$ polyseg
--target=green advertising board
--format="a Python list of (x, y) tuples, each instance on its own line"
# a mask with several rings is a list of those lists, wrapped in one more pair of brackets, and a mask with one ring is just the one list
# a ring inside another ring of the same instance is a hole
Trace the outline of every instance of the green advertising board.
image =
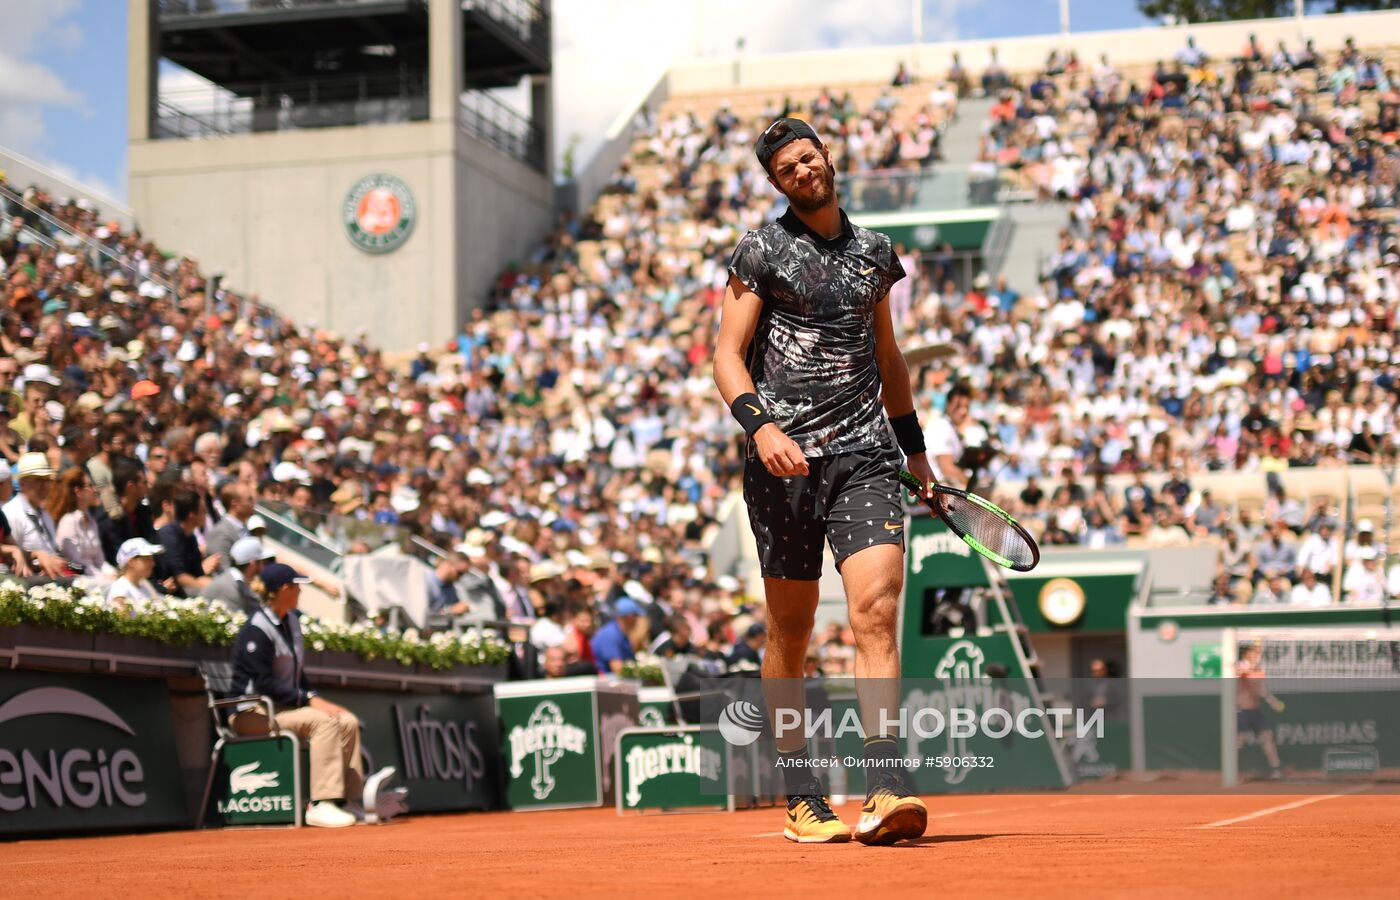
[[(1067, 787), (1071, 777), (1059, 746), (1051, 736), (1051, 720), (1036, 712), (1044, 709), (1039, 693), (1009, 633), (998, 632), (979, 636), (925, 638), (925, 648), (931, 651), (929, 670), (905, 673), (904, 709), (912, 725), (921, 710), (934, 710), (951, 722), (951, 709), (967, 709), (984, 724), (973, 736), (959, 736), (950, 725), (935, 736), (923, 738), (910, 728), (904, 749), (907, 757), (923, 760), (913, 774), (918, 790), (929, 793), (972, 792)], [(1024, 735), (1008, 727), (1009, 733), (996, 737), (1003, 723), (1001, 714), (982, 719), (987, 710), (1005, 710), (1014, 718), (1027, 710), (1028, 731), (1040, 731), (1040, 735)], [(1066, 734), (1077, 734), (1077, 722), (1071, 716), (1066, 725)], [(1005, 675), (991, 677), (995, 671)]]
[(610, 678), (580, 677), (496, 684), (495, 695), (499, 723), (502, 763), (505, 773), (505, 804), (513, 810), (542, 809), (603, 805), (613, 799), (612, 757), (618, 732), (634, 725), (638, 713), (636, 687)]
[(639, 692), (639, 704), (638, 725), (644, 727), (658, 727), (672, 724), (676, 724), (674, 706), (674, 693), (667, 687), (642, 687)]
[(859, 214), (851, 217), (855, 224), (888, 235), (893, 243), (923, 250), (935, 250), (946, 243), (955, 250), (982, 250), (989, 231), (999, 215), (995, 207), (944, 212), (923, 211)]
[(300, 824), (305, 798), (301, 773), (297, 763), (300, 754), (299, 741), (289, 733), (279, 736), (223, 743), (213, 778), (213, 794), (212, 813), (217, 823), (226, 826)]
[(189, 825), (172, 723), (169, 695), (164, 681), (112, 676), (78, 676), (29, 671), (0, 670), (0, 833), (27, 835), (59, 831), (126, 830)]
[(628, 810), (673, 810), (709, 807), (732, 811), (734, 802), (730, 784), (730, 747), (716, 727), (707, 726), (655, 727), (628, 728), (618, 734), (615, 757), (618, 813)]
[(1027, 629), (1033, 633), (1084, 633), (1095, 632), (1122, 633), (1127, 629), (1128, 609), (1136, 597), (1145, 566), (1141, 560), (1120, 560), (1103, 561), (1043, 562), (1029, 573), (1006, 571), (1007, 584)]
[(494, 701), (490, 694), (403, 693), (399, 692), (322, 689), (327, 698), (357, 714), (363, 724), (362, 741), (366, 775), (383, 766), (394, 766), (398, 772), (390, 786), (407, 786), (410, 810), (424, 812), (500, 809), (498, 738)]

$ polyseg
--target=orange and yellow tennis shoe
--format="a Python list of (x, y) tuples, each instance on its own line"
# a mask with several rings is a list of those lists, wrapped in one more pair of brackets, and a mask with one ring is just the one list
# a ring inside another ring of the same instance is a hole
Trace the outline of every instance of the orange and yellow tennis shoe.
[(788, 802), (787, 816), (783, 835), (790, 841), (801, 843), (829, 843), (850, 842), (851, 830), (830, 808), (828, 798), (816, 794), (791, 797)]
[(909, 792), (899, 778), (886, 778), (874, 784), (860, 815), (854, 834), (856, 840), (867, 845), (882, 846), (923, 836), (927, 826), (928, 812), (923, 802)]

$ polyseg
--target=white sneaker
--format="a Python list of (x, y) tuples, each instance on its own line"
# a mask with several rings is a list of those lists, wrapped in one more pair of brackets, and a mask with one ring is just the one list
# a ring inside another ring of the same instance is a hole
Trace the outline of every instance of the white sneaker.
[(351, 826), (356, 822), (355, 816), (329, 801), (321, 801), (314, 804), (306, 814), (304, 821), (306, 825), (316, 827), (335, 828)]

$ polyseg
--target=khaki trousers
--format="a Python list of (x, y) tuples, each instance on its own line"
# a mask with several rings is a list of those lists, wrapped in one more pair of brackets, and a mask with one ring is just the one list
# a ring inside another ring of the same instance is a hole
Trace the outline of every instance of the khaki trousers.
[[(276, 712), (275, 718), (279, 728), (293, 734), (310, 749), (310, 797), (312, 801), (330, 800), (361, 801), (363, 792), (363, 775), (360, 751), (360, 721), (352, 714), (334, 716), (308, 706)], [(233, 730), (242, 735), (267, 734), (270, 730), (265, 715), (257, 710), (234, 715), (230, 721)]]

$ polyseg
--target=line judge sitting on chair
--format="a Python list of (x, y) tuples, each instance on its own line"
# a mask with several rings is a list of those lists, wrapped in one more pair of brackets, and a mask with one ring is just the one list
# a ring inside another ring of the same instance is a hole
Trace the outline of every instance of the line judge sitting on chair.
[[(310, 781), (312, 806), (304, 818), (307, 826), (341, 827), (355, 824), (364, 781), (360, 751), (360, 722), (353, 713), (319, 696), (310, 686), (304, 671), (304, 651), (297, 607), (301, 585), (311, 581), (290, 567), (279, 563), (268, 563), (249, 585), (263, 603), (236, 637), (234, 659), (235, 690), (244, 694), (267, 695), (274, 703), (277, 726), (310, 745)], [(229, 723), (239, 734), (263, 734), (271, 729), (263, 713), (254, 710), (236, 712)]]

